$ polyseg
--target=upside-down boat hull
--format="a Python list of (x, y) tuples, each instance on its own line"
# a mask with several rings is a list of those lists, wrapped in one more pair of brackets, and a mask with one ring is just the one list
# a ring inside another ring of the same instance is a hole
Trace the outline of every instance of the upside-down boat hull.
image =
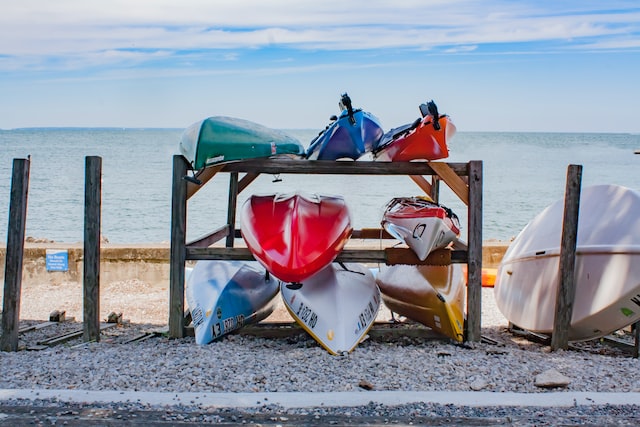
[(402, 197), (393, 199), (388, 203), (383, 216), (382, 225), (389, 233), (409, 246), (420, 260), (424, 261), (430, 252), (436, 249), (445, 247), (457, 239), (460, 232), (458, 218), (452, 211), (445, 207), (437, 204), (424, 197)]
[(300, 156), (304, 154), (304, 149), (299, 141), (293, 137), (281, 131), (269, 128), (253, 122), (237, 118), (220, 116), (206, 118), (191, 125), (183, 133), (179, 146), (181, 153), (191, 165), (194, 170), (198, 170), (213, 164), (237, 160), (256, 158), (264, 158), (284, 154)]
[(443, 159), (449, 157), (448, 141), (456, 134), (456, 128), (450, 117), (445, 115), (439, 116), (437, 121), (439, 125), (434, 126), (434, 116), (428, 113), (418, 121), (388, 131), (373, 148), (374, 158), (379, 161), (394, 161), (431, 160)]
[(279, 288), (278, 280), (269, 277), (263, 269), (255, 262), (205, 260), (197, 262), (195, 266), (188, 276), (185, 294), (195, 331), (195, 341), (199, 344), (206, 344), (238, 329), (245, 325), (256, 323), (265, 318), (275, 310)]
[(362, 265), (333, 263), (300, 284), (281, 282), (281, 294), (286, 307), (293, 318), (304, 329), (324, 348), (334, 356), (350, 352), (363, 340), (376, 318), (380, 305), (380, 293), (372, 273)]
[(328, 160), (349, 159), (356, 160), (369, 151), (377, 144), (384, 133), (378, 119), (372, 114), (358, 109), (353, 110), (347, 96), (348, 104), (342, 111), (339, 117), (317, 136), (310, 144), (305, 155), (309, 160)]
[(453, 264), (442, 266), (420, 265), (395, 265), (381, 269), (376, 278), (385, 305), (392, 311), (427, 326), (433, 330), (456, 341), (463, 342), (464, 326), (464, 312), (466, 289), (466, 283), (460, 264)]
[(337, 196), (295, 194), (278, 194), (262, 196), (253, 195), (244, 204), (241, 211), (241, 233), (249, 249), (257, 260), (261, 262), (273, 275), (286, 282), (300, 282), (321, 270), (334, 260), (350, 237), (352, 230), (349, 212), (345, 200)]
[[(568, 335), (569, 341), (581, 341), (594, 339), (623, 328), (640, 320), (640, 214), (640, 192), (615, 185), (597, 185), (583, 189), (580, 197), (575, 267), (575, 297)], [(510, 322), (524, 329), (540, 333), (552, 333), (557, 291), (560, 279), (559, 272), (560, 247), (564, 209), (564, 200), (558, 200), (540, 213), (520, 232), (510, 245), (499, 266), (494, 291), (497, 306)]]

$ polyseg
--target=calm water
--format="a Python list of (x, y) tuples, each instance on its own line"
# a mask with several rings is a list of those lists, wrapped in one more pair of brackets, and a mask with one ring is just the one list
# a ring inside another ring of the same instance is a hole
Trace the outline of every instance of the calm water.
[[(167, 242), (170, 236), (172, 157), (176, 152), (181, 129), (26, 129), (0, 132), (0, 242), (6, 243), (12, 160), (32, 155), (28, 203), (27, 236), (48, 238), (59, 242), (75, 242), (83, 239), (85, 156), (102, 156), (102, 233), (113, 243)], [(508, 239), (518, 233), (534, 215), (564, 194), (567, 165), (583, 164), (583, 186), (607, 183), (640, 189), (640, 155), (633, 155), (640, 147), (640, 135), (634, 134), (471, 133), (459, 132), (450, 143), (450, 162), (483, 161), (484, 187), (484, 239)], [(301, 191), (343, 195), (349, 204), (355, 228), (378, 227), (385, 203), (392, 197), (419, 194), (419, 188), (407, 177), (368, 177), (320, 175), (316, 176), (294, 175), (281, 176), (283, 182), (273, 183), (273, 175), (259, 178), (239, 196), (239, 204), (252, 194)], [(193, 239), (224, 224), (226, 217), (228, 174), (219, 174), (189, 201), (187, 237)], [(440, 201), (454, 210), (466, 226), (466, 207), (443, 185)], [(305, 147), (316, 134), (317, 130), (289, 130)]]

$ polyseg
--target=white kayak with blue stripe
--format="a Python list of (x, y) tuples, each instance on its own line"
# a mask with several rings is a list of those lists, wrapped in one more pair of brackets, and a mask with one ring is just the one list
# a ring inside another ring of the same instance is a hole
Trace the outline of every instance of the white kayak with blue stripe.
[(195, 331), (195, 339), (197, 344), (207, 344), (246, 325), (259, 322), (269, 316), (275, 310), (279, 288), (279, 282), (275, 277), (271, 277), (257, 262), (206, 260), (197, 262), (195, 266), (188, 276), (186, 287), (186, 298)]

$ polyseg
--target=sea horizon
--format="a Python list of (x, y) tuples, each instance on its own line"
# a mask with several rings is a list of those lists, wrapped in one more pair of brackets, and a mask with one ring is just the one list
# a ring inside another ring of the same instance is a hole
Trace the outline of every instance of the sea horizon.
[[(151, 131), (155, 130), (176, 131), (184, 131), (187, 127), (167, 127), (157, 126), (159, 127), (149, 126), (124, 127), (116, 126), (30, 126), (26, 127), (6, 128), (0, 128), (0, 132), (27, 131), (35, 131), (76, 130), (80, 131), (85, 130), (109, 130), (118, 131), (122, 130), (131, 131)], [(636, 132), (593, 131), (574, 131), (570, 130), (564, 131), (521, 130), (457, 130), (455, 134), (497, 133), (506, 134), (504, 133), (519, 134), (559, 134), (557, 135), (570, 134), (621, 135), (640, 135), (640, 131)], [(295, 128), (283, 127), (285, 128), (274, 128), (283, 131), (315, 131), (319, 132), (321, 128)]]
[[(0, 165), (0, 241), (6, 241), (12, 159), (31, 157), (26, 236), (62, 242), (77, 242), (83, 239), (85, 156), (102, 156), (102, 234), (112, 243), (157, 243), (170, 241), (172, 158), (176, 153), (183, 128), (91, 128), (43, 127), (0, 131), (0, 144), (3, 148)], [(449, 142), (449, 157), (441, 161), (454, 163), (483, 160), (483, 240), (509, 241), (541, 210), (564, 195), (568, 164), (583, 164), (583, 186), (604, 183), (640, 189), (640, 155), (633, 155), (640, 147), (640, 134), (615, 133), (459, 131)], [(391, 177), (324, 175), (321, 180), (317, 175), (282, 175), (282, 182), (275, 183), (271, 175), (262, 175), (238, 197), (238, 208), (250, 194), (301, 191), (344, 196), (351, 211), (353, 227), (357, 229), (379, 227), (385, 203), (393, 197), (418, 195), (421, 190), (405, 176)], [(226, 223), (228, 178), (220, 174), (189, 200), (187, 239), (193, 240)], [(440, 202), (454, 211), (461, 219), (463, 238), (466, 233), (467, 208), (443, 183)], [(299, 139), (305, 148), (319, 131), (314, 129), (281, 129)]]

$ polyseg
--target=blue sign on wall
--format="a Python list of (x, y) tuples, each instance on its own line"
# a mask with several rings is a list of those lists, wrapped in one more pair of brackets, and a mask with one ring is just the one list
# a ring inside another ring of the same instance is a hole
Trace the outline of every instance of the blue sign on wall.
[(46, 271), (68, 271), (68, 250), (60, 250), (46, 249)]

